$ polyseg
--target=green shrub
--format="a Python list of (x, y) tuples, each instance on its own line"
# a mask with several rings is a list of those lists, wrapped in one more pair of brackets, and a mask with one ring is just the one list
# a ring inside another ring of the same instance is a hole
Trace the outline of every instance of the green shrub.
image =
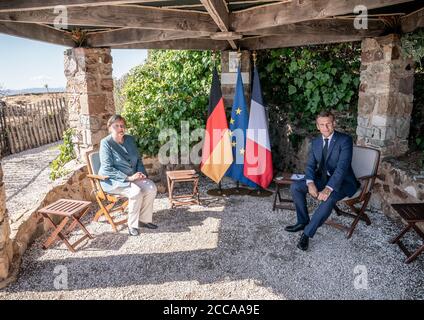
[(422, 29), (418, 29), (414, 32), (403, 35), (401, 39), (402, 45), (402, 51), (403, 55), (409, 58), (412, 58), (416, 63), (421, 65), (421, 63), (424, 58), (424, 29), (420, 28)]
[(70, 171), (65, 169), (64, 166), (67, 163), (76, 158), (74, 151), (74, 145), (72, 141), (72, 138), (75, 133), (74, 129), (67, 129), (63, 134), (63, 143), (59, 147), (60, 153), (58, 157), (54, 160), (52, 162), (50, 166), (51, 171), (50, 174), (50, 179), (55, 180), (69, 173)]
[(325, 109), (351, 114), (348, 118), (353, 120), (344, 126), (356, 126), (357, 100), (359, 86), (360, 48), (359, 44), (338, 44), (309, 47), (287, 48), (264, 51), (260, 56), (259, 64), (260, 75), (266, 101), (270, 107), (270, 113), (274, 113), (273, 118), (288, 118), (294, 128), (301, 128), (308, 133), (316, 132), (315, 121), (316, 114)]
[[(131, 70), (123, 90), (126, 100), (122, 114), (126, 118), (129, 129), (129, 133), (135, 136), (139, 148), (142, 154), (156, 156), (162, 143), (158, 138), (160, 131), (166, 129), (175, 129), (180, 135), (181, 129), (181, 121), (188, 121), (190, 131), (195, 129), (204, 127), (207, 115), (208, 99), (211, 83), (213, 63), (210, 51), (179, 51), (151, 50), (146, 63)], [(219, 65), (219, 56), (215, 65)]]

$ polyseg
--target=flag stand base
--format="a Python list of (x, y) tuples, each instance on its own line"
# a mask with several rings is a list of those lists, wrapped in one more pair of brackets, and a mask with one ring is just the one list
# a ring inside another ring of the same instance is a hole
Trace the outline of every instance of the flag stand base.
[(273, 193), (273, 192), (263, 189), (255, 189), (250, 191), (249, 195), (253, 197), (268, 197), (272, 195)]
[(236, 188), (231, 188), (227, 189), (231, 194), (232, 195), (238, 195), (240, 196), (249, 195), (252, 190), (242, 187), (234, 187)]
[(207, 192), (208, 195), (218, 197), (224, 197), (232, 195), (231, 190), (232, 189), (225, 189), (216, 188), (212, 189), (209, 189)]

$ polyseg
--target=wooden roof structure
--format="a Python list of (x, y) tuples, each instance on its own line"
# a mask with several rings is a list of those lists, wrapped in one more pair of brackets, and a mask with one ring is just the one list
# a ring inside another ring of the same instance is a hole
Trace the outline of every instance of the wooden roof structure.
[[(213, 50), (242, 49), (255, 50), (306, 45), (358, 41), (366, 37), (375, 37), (394, 32), (398, 33), (409, 32), (424, 26), (424, 0), (288, 0), (282, 1), (254, 0), (123, 0), (3, 0), (0, 3), (0, 33), (53, 43), (67, 46), (104, 47), (130, 49), (180, 49)], [(364, 5), (368, 10), (368, 29), (354, 29), (354, 20), (357, 16), (353, 9), (358, 5)]]

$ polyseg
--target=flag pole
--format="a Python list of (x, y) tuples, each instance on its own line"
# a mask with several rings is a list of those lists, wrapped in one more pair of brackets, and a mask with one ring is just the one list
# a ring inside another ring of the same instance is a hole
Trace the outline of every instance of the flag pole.
[[(228, 128), (225, 112), (225, 108), (223, 102), (223, 98), (221, 89), (221, 85), (217, 71), (216, 62), (216, 51), (212, 51), (211, 55), (212, 79), (212, 84), (209, 101), (208, 120), (212, 117), (215, 119), (210, 122), (210, 126), (208, 128), (208, 121), (206, 122), (206, 131), (214, 129), (213, 124), (221, 125)], [(208, 177), (215, 181), (218, 187), (207, 191), (207, 194), (215, 197), (228, 196), (229, 194), (227, 190), (223, 190), (221, 182), (222, 176), (227, 168), (226, 169), (223, 162), (222, 167), (216, 166), (215, 169), (210, 167), (201, 167), (201, 171)], [(213, 157), (209, 154), (212, 150), (208, 150), (211, 144), (204, 144), (202, 151), (202, 158), (206, 149), (208, 153), (208, 157)], [(233, 151), (229, 147), (226, 151), (230, 153)], [(221, 140), (226, 139), (226, 135), (222, 135)], [(225, 118), (225, 121), (221, 120)], [(202, 159), (202, 165), (204, 160)]]
[[(251, 191), (249, 195), (251, 196), (258, 197), (268, 197), (272, 195), (272, 192), (261, 187), (262, 186), (257, 185), (257, 188)], [(254, 67), (255, 69), (257, 66), (257, 53), (255, 49), (252, 54), (253, 61)]]
[[(245, 195), (249, 194), (250, 190), (246, 188), (242, 187), (240, 187), (240, 182), (238, 181), (236, 181), (236, 187), (234, 188), (230, 188), (229, 190), (236, 195)], [(237, 58), (237, 68), (240, 68), (241, 71), (241, 69), (242, 55), (240, 47), (238, 47)]]
[(255, 49), (254, 52), (252, 54), (253, 59), (254, 67), (256, 67), (257, 59), (257, 54)]

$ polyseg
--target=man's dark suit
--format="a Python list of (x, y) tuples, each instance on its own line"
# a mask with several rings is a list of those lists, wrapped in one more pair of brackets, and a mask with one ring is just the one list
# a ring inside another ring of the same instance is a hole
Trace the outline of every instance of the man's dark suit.
[[(327, 181), (322, 181), (320, 170), (320, 166), (324, 144), (322, 134), (312, 140), (305, 175), (305, 180), (301, 180), (297, 181), (291, 185), (291, 191), (296, 208), (298, 224), (305, 224), (304, 234), (309, 237), (313, 237), (316, 231), (327, 219), (330, 215), (336, 203), (347, 196), (352, 196), (357, 191), (359, 184), (354, 174), (351, 166), (353, 145), (352, 138), (348, 135), (334, 131), (328, 150), (325, 165), (326, 170), (328, 174)], [(318, 190), (321, 191), (327, 186), (331, 187), (333, 190), (327, 200), (321, 203), (310, 219), (307, 209), (306, 198), (308, 191), (306, 180), (313, 180)]]

